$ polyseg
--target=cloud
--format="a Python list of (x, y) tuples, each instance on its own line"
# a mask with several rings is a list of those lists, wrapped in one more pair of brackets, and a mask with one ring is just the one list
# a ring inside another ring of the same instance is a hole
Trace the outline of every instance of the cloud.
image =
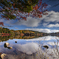
[(59, 26), (58, 22), (57, 24), (50, 24), (46, 27), (59, 27)]
[(50, 23), (43, 23), (43, 26), (45, 27)]
[(51, 32), (50, 29), (44, 29), (34, 28), (30, 28), (32, 29), (27, 28), (27, 30), (32, 30), (41, 32), (50, 33)]
[[(51, 28), (50, 24), (49, 26), (48, 25), (50, 22), (55, 23), (58, 23), (59, 21), (59, 12), (51, 11), (48, 12), (47, 10), (48, 15), (42, 15), (42, 18), (35, 18), (34, 16), (34, 18), (30, 16), (26, 18), (28, 19), (26, 21), (24, 20), (17, 21), (12, 24), (15, 25), (24, 25), (28, 27), (36, 27), (40, 26), (40, 23), (42, 25), (43, 24), (44, 27), (48, 27), (50, 26)], [(57, 27), (55, 26), (59, 27), (57, 25), (59, 24), (57, 24), (53, 27)], [(42, 21), (43, 21), (44, 22), (42, 22)], [(10, 21), (10, 23), (11, 23), (11, 22)], [(54, 25), (54, 24), (53, 23), (53, 25)]]
[(59, 30), (51, 30), (51, 32), (59, 32)]
[(59, 32), (59, 30), (57, 30), (45, 29), (33, 28), (29, 29), (31, 28), (27, 28), (26, 30), (32, 30), (42, 32), (47, 33), (58, 32)]
[(43, 18), (45, 22), (59, 22), (59, 12), (51, 11), (46, 13), (48, 13), (48, 15), (44, 17), (43, 15), (44, 18)]
[[(55, 12), (55, 11), (49, 11), (49, 12), (47, 12), (48, 13), (48, 15), (43, 15), (42, 20), (43, 20), (43, 25), (44, 27), (49, 27), (50, 28), (50, 27), (59, 27), (59, 23), (58, 22), (59, 22), (59, 12)], [(51, 24), (51, 23), (54, 23), (54, 24)], [(55, 24), (56, 23), (56, 24)]]
[(15, 29), (20, 29), (17, 27), (15, 27)]
[(30, 27), (35, 27), (39, 26), (39, 24), (41, 21), (41, 19), (37, 18), (29, 17), (28, 16), (26, 21), (24, 20), (17, 21), (17, 22), (13, 24), (15, 25), (24, 25)]
[[(37, 27), (41, 25), (42, 26), (43, 24), (43, 27), (59, 27), (59, 23), (58, 25), (59, 19), (59, 12), (51, 11), (47, 12), (49, 14), (47, 15), (42, 15), (42, 18), (38, 18), (34, 17), (34, 18), (30, 16), (26, 18), (28, 19), (26, 21), (22, 19), (23, 20), (16, 20), (18, 19), (14, 20), (5, 20), (5, 18), (1, 18), (1, 13), (0, 16), (0, 22), (4, 22), (5, 27), (6, 25), (15, 26), (15, 25), (18, 26), (24, 25), (28, 27)], [(56, 24), (50, 24), (50, 22), (54, 23), (58, 23)]]
[(7, 24), (12, 26), (19, 25), (24, 25), (30, 27), (35, 27), (39, 26), (39, 24), (41, 21), (42, 20), (38, 18), (34, 18), (30, 16), (26, 18), (28, 19), (26, 21), (22, 19), (23, 20), (5, 20), (5, 18), (3, 18), (1, 19), (0, 17), (0, 21), (5, 23), (4, 24), (6, 27)]

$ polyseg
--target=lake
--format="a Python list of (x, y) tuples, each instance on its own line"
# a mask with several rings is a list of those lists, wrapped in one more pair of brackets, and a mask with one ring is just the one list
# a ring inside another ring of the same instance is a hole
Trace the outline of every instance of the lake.
[[(46, 55), (47, 54), (50, 59), (51, 57), (52, 58), (52, 55), (54, 59), (55, 57), (56, 59), (56, 55), (54, 55), (59, 51), (54, 49), (57, 48), (58, 50), (59, 46), (59, 37), (53, 36), (43, 36), (45, 37), (41, 37), (29, 39), (12, 39), (4, 40), (6, 39), (1, 40), (0, 38), (0, 54), (4, 53), (7, 54), (7, 58), (6, 56), (5, 59), (9, 58), (10, 59), (36, 59), (37, 57), (37, 54), (38, 50), (41, 51)], [(7, 47), (12, 47), (12, 49), (10, 49), (4, 46), (4, 42), (5, 44), (7, 41), (10, 45)], [(44, 47), (42, 46), (47, 46), (50, 48), (47, 49)], [(56, 53), (55, 52), (56, 50)], [(58, 54), (57, 53), (57, 55), (58, 55)], [(39, 59), (39, 56), (38, 58)], [(47, 57), (47, 59), (48, 59), (48, 58)], [(50, 57), (49, 57), (49, 56), (50, 56)]]

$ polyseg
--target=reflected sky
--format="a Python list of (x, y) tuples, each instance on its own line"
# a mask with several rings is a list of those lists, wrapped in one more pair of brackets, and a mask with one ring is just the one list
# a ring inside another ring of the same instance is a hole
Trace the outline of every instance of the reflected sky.
[[(57, 44), (57, 40), (55, 39), (58, 39), (59, 41), (59, 37), (53, 36), (44, 36), (46, 37), (42, 37), (31, 39), (10, 39), (7, 41), (0, 42), (0, 52), (8, 53), (13, 53), (14, 55), (16, 50), (19, 51), (20, 51), (27, 54), (31, 54), (36, 52), (37, 50), (38, 52), (39, 44), (41, 46), (48, 45), (50, 49), (54, 46), (58, 45)], [(14, 47), (12, 49), (4, 48), (4, 43), (6, 42), (10, 43), (9, 47)], [(17, 43), (14, 42), (17, 41)], [(55, 42), (56, 42), (56, 43), (55, 44)], [(59, 43), (58, 44), (59, 46)], [(8, 51), (9, 51), (10, 52), (8, 52)]]

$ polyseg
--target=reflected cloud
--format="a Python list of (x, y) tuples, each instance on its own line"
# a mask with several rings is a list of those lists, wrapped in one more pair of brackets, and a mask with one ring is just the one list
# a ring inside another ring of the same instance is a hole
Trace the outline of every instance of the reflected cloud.
[(12, 45), (12, 46), (17, 49), (17, 50), (27, 54), (32, 54), (38, 51), (39, 47), (40, 46), (36, 43), (32, 42), (33, 43), (28, 43), (21, 45), (22, 44)]
[[(7, 54), (11, 54), (14, 54), (12, 55), (13, 58), (15, 57), (13, 56), (15, 54), (20, 54), (20, 52), (27, 54), (25, 55), (30, 55), (37, 52), (39, 51), (37, 50), (41, 51), (43, 51), (41, 52), (46, 54), (46, 51), (48, 55), (49, 55), (53, 54), (51, 55), (55, 56), (55, 52), (54, 51), (56, 50), (55, 47), (53, 49), (53, 46), (57, 46), (56, 45), (57, 43), (55, 44), (53, 43), (58, 41), (55, 39), (59, 39), (59, 37), (46, 36), (44, 37), (37, 38), (31, 39), (26, 40), (28, 39), (25, 40), (23, 39), (24, 40), (19, 39), (15, 39), (7, 41), (9, 44), (10, 42), (10, 47), (12, 47), (12, 49), (4, 48), (3, 46), (5, 42), (1, 45), (0, 46), (0, 53), (1, 51)], [(43, 50), (40, 48), (43, 47), (45, 45), (47, 45), (49, 48), (47, 50)], [(22, 43), (19, 43), (24, 41), (26, 43), (20, 44)], [(17, 43), (14, 42), (17, 40)], [(59, 47), (59, 42), (58, 45)], [(7, 55), (9, 56), (11, 55)], [(53, 52), (53, 53), (52, 54), (52, 52)], [(57, 52), (56, 51), (56, 53), (57, 53)], [(15, 56), (16, 56), (17, 55), (15, 55)], [(41, 46), (41, 47), (40, 47), (40, 46)]]
[[(28, 41), (32, 42), (30, 41), (35, 42), (36, 42), (40, 44), (41, 45), (46, 45), (51, 46), (55, 45), (53, 46), (57, 45), (57, 40), (59, 40), (59, 37), (53, 36), (44, 36), (46, 37), (41, 37), (34, 39), (29, 39), (25, 41), (29, 42)], [(59, 47), (59, 43), (58, 41), (58, 45)]]

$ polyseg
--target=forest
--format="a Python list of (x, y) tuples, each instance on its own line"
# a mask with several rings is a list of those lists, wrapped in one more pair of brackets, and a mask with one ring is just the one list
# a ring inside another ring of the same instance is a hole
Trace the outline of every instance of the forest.
[(28, 39), (40, 37), (45, 36), (48, 34), (46, 33), (36, 31), (28, 30), (11, 30), (7, 28), (4, 28), (0, 27), (0, 37), (2, 41), (15, 38), (16, 39)]

